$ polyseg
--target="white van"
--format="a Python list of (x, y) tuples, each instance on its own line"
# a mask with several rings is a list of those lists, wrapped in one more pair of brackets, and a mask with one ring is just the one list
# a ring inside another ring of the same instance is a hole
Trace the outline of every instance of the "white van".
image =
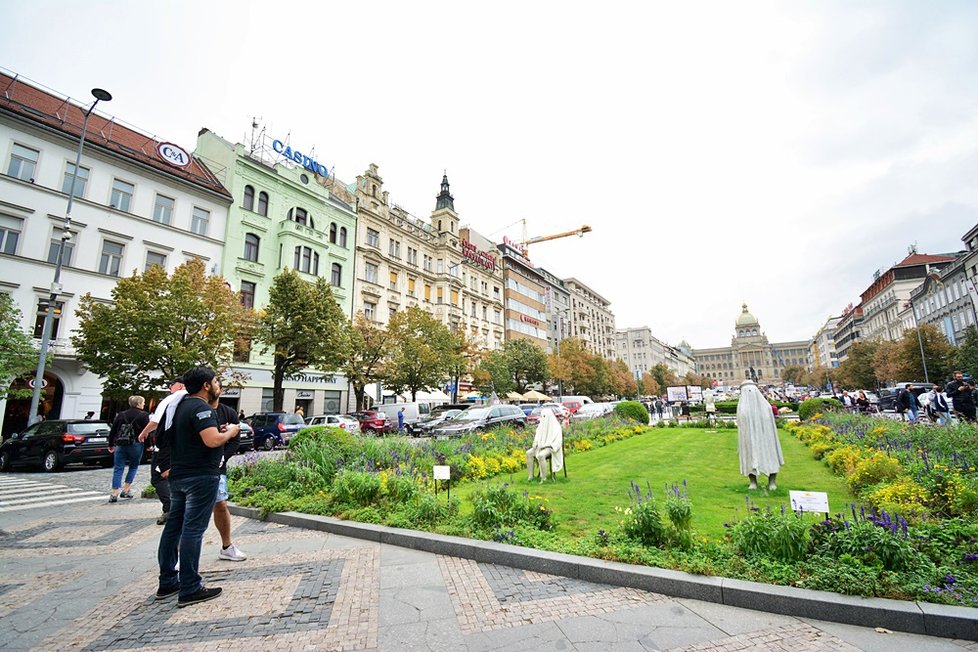
[(590, 397), (586, 396), (563, 395), (562, 397), (559, 397), (561, 401), (577, 401), (583, 404), (587, 404), (594, 403)]
[(398, 415), (401, 409), (404, 408), (404, 424), (414, 423), (430, 416), (433, 403), (426, 401), (413, 402), (382, 404), (375, 405), (371, 408), (387, 415), (389, 421), (396, 427), (398, 423)]

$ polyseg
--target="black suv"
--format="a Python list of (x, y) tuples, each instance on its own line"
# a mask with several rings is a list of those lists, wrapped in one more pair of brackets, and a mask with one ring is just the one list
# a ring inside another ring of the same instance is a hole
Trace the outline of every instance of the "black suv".
[(8, 470), (14, 466), (37, 466), (48, 472), (58, 471), (65, 464), (80, 462), (87, 463), (99, 463), (105, 466), (112, 465), (113, 456), (108, 450), (109, 423), (103, 421), (83, 420), (50, 420), (35, 423), (20, 433), (15, 433), (0, 445), (0, 470)]
[(461, 412), (434, 430), (434, 435), (438, 437), (451, 436), (460, 436), (475, 432), (489, 430), (498, 426), (508, 426), (518, 430), (526, 426), (526, 417), (521, 408), (515, 405), (495, 405), (493, 406), (473, 406)]

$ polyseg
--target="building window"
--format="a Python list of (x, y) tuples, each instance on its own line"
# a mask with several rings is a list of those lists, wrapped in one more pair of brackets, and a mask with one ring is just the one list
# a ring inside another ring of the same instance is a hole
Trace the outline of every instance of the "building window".
[(337, 240), (338, 230), (337, 224), (333, 222), (334, 223), (330, 223), (328, 234), (330, 244), (336, 244)]
[(74, 196), (79, 197), (84, 197), (90, 170), (82, 166), (78, 168), (79, 171), (76, 177), (74, 163), (67, 162), (63, 181), (62, 192), (66, 194), (70, 194), (72, 181), (75, 183)]
[(21, 180), (33, 182), (35, 176), (35, 172), (39, 156), (39, 151), (31, 149), (15, 143), (13, 146), (7, 172), (9, 176), (17, 178)]
[(365, 280), (370, 283), (377, 284), (378, 282), (378, 277), (379, 269), (377, 265), (370, 263), (365, 263)]
[(305, 208), (297, 207), (289, 210), (288, 219), (311, 228), (314, 228), (313, 220)]
[[(47, 260), (50, 264), (56, 264), (59, 248), (61, 245), (63, 229), (54, 227), (50, 242)], [(67, 240), (64, 244), (62, 264), (66, 266), (70, 266), (72, 258), (74, 246), (73, 240)], [(73, 238), (76, 234), (72, 233)]]
[(252, 233), (247, 233), (245, 236), (243, 257), (247, 260), (254, 262), (258, 261), (260, 242), (260, 238), (256, 235)]
[(210, 216), (210, 212), (204, 209), (198, 207), (194, 207), (192, 216), (191, 231), (196, 234), (206, 236), (208, 229)]
[(443, 288), (439, 287), (440, 288), (437, 288), (436, 296), (436, 300), (437, 304), (443, 304), (444, 302), (444, 292)]
[(414, 278), (408, 277), (408, 288), (407, 292), (409, 296), (415, 296), (415, 288), (416, 282)]
[[(37, 339), (41, 339), (43, 335), (43, 325), (49, 301), (48, 299), (39, 299), (38, 302), (33, 337)], [(55, 340), (58, 335), (60, 320), (64, 305), (64, 302), (56, 302), (53, 311), (52, 316), (50, 337)]]
[(462, 307), (459, 303), (459, 294), (458, 290), (452, 289), (451, 292), (451, 301), (452, 305)]
[(376, 312), (376, 303), (364, 302), (364, 315), (367, 319), (372, 321), (375, 320)]
[(470, 312), (470, 316), (472, 317), (476, 317), (477, 315), (477, 305), (475, 301), (471, 301)]
[(342, 279), (342, 268), (340, 264), (336, 263), (332, 263), (331, 268), (331, 284), (335, 287), (340, 287)]
[(256, 284), (248, 281), (242, 281), (240, 288), (241, 305), (248, 308), (253, 308), (255, 303)]
[(252, 340), (241, 336), (235, 338), (232, 359), (237, 362), (249, 362), (252, 345)]
[(427, 255), (423, 255), (423, 267), (425, 271), (432, 272), (432, 265), (433, 261), (432, 257)]
[(260, 190), (258, 198), (258, 208), (257, 212), (263, 216), (268, 216), (268, 208), (269, 198), (267, 193)]
[(99, 269), (100, 273), (118, 277), (124, 250), (123, 244), (105, 240), (103, 244), (100, 260)]
[(171, 224), (175, 200), (172, 198), (157, 194), (153, 214), (153, 220), (159, 223), (168, 225)]
[(400, 259), (400, 242), (392, 239), (389, 242), (389, 255), (393, 258)]
[(437, 273), (441, 274), (442, 273), (444, 272), (444, 264), (443, 259), (437, 259)]
[(347, 247), (347, 227), (340, 227), (339, 234), (339, 245), (342, 247)]
[(0, 252), (8, 254), (15, 254), (22, 226), (22, 220), (10, 217), (0, 215)]
[(243, 200), (243, 207), (245, 210), (254, 211), (254, 204), (255, 194), (254, 189), (251, 185), (246, 185), (244, 189)]
[(398, 272), (391, 271), (389, 277), (389, 288), (392, 290), (398, 290)]
[(424, 300), (430, 302), (431, 300), (431, 285), (425, 283), (424, 288)]
[(167, 256), (161, 253), (148, 250), (146, 258), (145, 271), (147, 271), (154, 266), (158, 266), (164, 270), (166, 269)]
[(129, 212), (134, 193), (134, 185), (118, 179), (114, 179), (110, 199), (110, 206), (121, 211)]
[(366, 235), (366, 244), (372, 247), (379, 248), (379, 232), (369, 228), (368, 227)]
[(310, 247), (296, 246), (294, 252), (294, 268), (298, 271), (318, 275), (318, 270), (319, 254), (313, 252)]

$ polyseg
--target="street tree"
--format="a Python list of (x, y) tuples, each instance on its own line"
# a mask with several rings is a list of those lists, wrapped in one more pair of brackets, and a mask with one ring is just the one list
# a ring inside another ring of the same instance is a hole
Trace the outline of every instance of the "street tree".
[(321, 277), (314, 282), (305, 281), (293, 270), (286, 268), (275, 277), (269, 292), (269, 304), (258, 314), (256, 339), (261, 345), (260, 354), (272, 353), (273, 402), (272, 411), (282, 411), (284, 400), (284, 381), (309, 367), (333, 372), (343, 363), (343, 324), (345, 320), (342, 310), (335, 300), (329, 283)]
[(963, 342), (958, 351), (957, 362), (957, 368), (964, 372), (968, 373), (974, 379), (978, 374), (978, 330), (973, 326), (966, 330)]
[(663, 363), (658, 363), (652, 367), (651, 373), (660, 389), (660, 392), (664, 392), (667, 387), (680, 385), (679, 380), (673, 371)]
[(917, 329), (907, 330), (899, 342), (899, 357), (904, 375), (895, 380), (912, 380), (923, 381), (925, 377), (920, 349), (922, 343), (927, 369), (927, 376), (931, 381), (938, 382), (950, 380), (957, 356), (957, 350), (942, 333), (934, 324), (919, 324), (919, 341)]
[(366, 386), (379, 381), (384, 377), (384, 363), (388, 349), (387, 333), (384, 328), (371, 322), (360, 310), (351, 321), (343, 320), (341, 332), (341, 346), (342, 358), (338, 368), (350, 382), (354, 392), (357, 410), (366, 408), (365, 393)]
[(890, 385), (908, 377), (908, 370), (901, 355), (901, 345), (894, 341), (882, 341), (877, 344), (877, 348), (873, 355), (873, 367), (876, 378), (882, 385)]
[(504, 396), (515, 389), (515, 384), (510, 373), (504, 354), (500, 349), (489, 353), (480, 360), (477, 367), (472, 374), (474, 386), (485, 396), (489, 396), (494, 392), (499, 396)]
[(837, 371), (837, 375), (843, 387), (851, 389), (871, 389), (875, 387), (877, 382), (874, 366), (874, 356), (879, 344), (874, 341), (863, 341), (852, 344), (847, 352), (846, 359), (841, 362)]
[(631, 396), (637, 396), (638, 388), (638, 382), (629, 369), (626, 363), (620, 359), (613, 361), (606, 361), (606, 366), (609, 379), (610, 392), (618, 397)]
[(0, 291), (0, 382), (6, 392), (0, 392), (0, 398), (28, 398), (32, 391), (8, 389), (13, 379), (25, 376), (33, 372), (37, 365), (38, 355), (30, 335), (21, 329), (22, 314), (9, 294)]
[(790, 365), (781, 370), (781, 379), (785, 382), (797, 385), (803, 384), (803, 379), (806, 372), (804, 367), (796, 365)]
[(404, 311), (398, 312), (391, 318), (387, 328), (390, 344), (386, 365), (385, 385), (396, 393), (409, 392), (414, 402), (418, 391), (439, 387), (448, 375), (456, 358), (456, 339), (447, 327), (421, 308), (414, 306)]
[(591, 395), (590, 391), (595, 379), (595, 370), (588, 362), (591, 355), (581, 340), (577, 338), (570, 338), (561, 341), (560, 354), (551, 366), (562, 375), (564, 382), (564, 393), (571, 393)]
[(644, 394), (648, 396), (660, 396), (664, 390), (657, 382), (653, 374), (647, 371), (642, 374), (642, 386)]
[(547, 355), (541, 347), (529, 340), (520, 338), (506, 341), (502, 350), (505, 361), (516, 392), (522, 394), (526, 392), (530, 385), (544, 382), (548, 377), (548, 371)]
[(242, 306), (239, 296), (226, 285), (223, 277), (206, 275), (203, 261), (193, 259), (178, 267), (170, 277), (160, 266), (152, 266), (143, 273), (120, 279), (111, 292), (111, 303), (86, 293), (81, 299), (77, 314), (81, 323), (71, 339), (79, 360), (104, 380), (104, 392), (117, 397), (125, 396), (133, 391), (164, 392), (170, 379), (194, 366), (205, 365), (223, 373), (230, 367), (236, 338), (250, 329), (253, 323), (253, 311)]

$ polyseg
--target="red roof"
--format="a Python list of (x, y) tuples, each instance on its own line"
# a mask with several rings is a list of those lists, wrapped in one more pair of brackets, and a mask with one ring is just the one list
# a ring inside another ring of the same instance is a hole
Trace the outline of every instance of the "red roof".
[(893, 267), (903, 267), (930, 264), (952, 262), (956, 260), (954, 256), (938, 255), (934, 255), (914, 253), (908, 256)]
[[(86, 142), (104, 148), (120, 156), (136, 161), (180, 178), (190, 183), (230, 198), (230, 194), (204, 164), (191, 154), (191, 163), (184, 167), (173, 166), (160, 156), (157, 148), (163, 141), (138, 131), (115, 120), (93, 113), (89, 120)], [(80, 136), (84, 118), (84, 112), (88, 107), (34, 86), (19, 78), (15, 78), (0, 72), (0, 110), (6, 110), (32, 122), (53, 128), (77, 140)]]

